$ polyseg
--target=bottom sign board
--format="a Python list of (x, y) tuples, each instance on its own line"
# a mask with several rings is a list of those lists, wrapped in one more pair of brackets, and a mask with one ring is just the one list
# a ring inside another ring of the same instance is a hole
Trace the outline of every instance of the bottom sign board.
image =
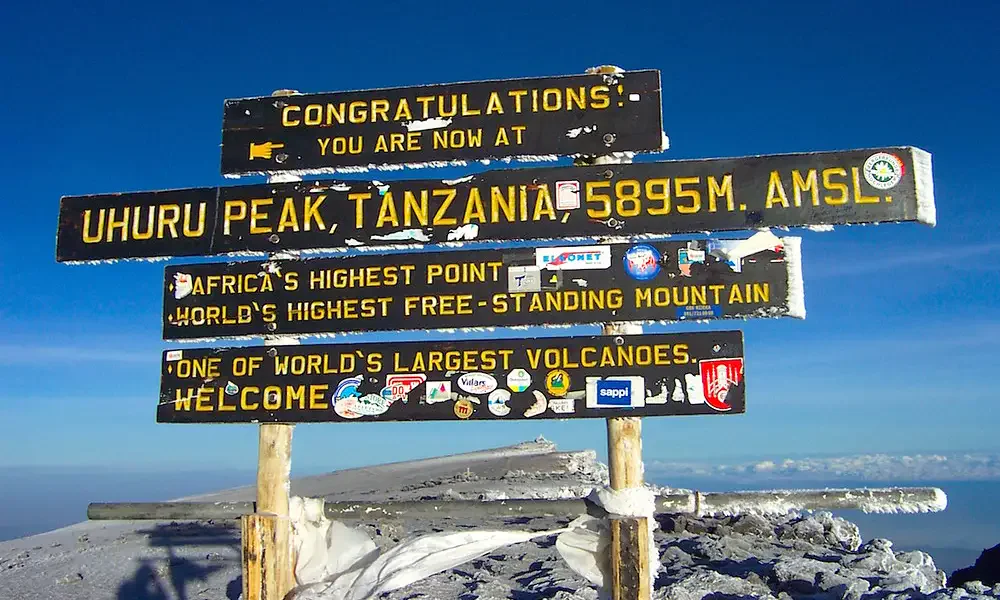
[(384, 421), (435, 421), (592, 418), (744, 413), (745, 387), (742, 331), (724, 331), (649, 335), (560, 337), (539, 339), (432, 341), (397, 343), (315, 345), (173, 350), (163, 353), (160, 399), (156, 422), (214, 423)]

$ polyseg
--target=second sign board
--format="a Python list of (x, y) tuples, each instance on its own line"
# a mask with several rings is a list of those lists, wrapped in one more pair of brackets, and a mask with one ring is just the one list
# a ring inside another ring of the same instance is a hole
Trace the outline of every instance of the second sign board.
[(805, 317), (798, 238), (779, 238), (769, 232), (760, 232), (748, 239), (713, 240), (470, 251), (381, 256), (365, 255), (342, 258), (170, 266), (165, 270), (163, 331), (165, 339), (193, 339), (274, 334), (289, 335), (348, 332), (589, 323), (790, 316)]

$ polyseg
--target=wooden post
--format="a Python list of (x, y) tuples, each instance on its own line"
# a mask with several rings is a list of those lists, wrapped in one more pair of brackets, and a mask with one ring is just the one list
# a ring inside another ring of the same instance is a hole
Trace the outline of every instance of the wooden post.
[(241, 517), (241, 535), (243, 586), (242, 600), (281, 600), (283, 596), (278, 589), (279, 580), (278, 573), (281, 569), (274, 550), (278, 545), (278, 534), (283, 520), (271, 515), (248, 514)]
[[(612, 600), (651, 600), (651, 589), (649, 567), (649, 532), (646, 518), (615, 517), (611, 521), (610, 563), (612, 572), (610, 585)], [(609, 481), (611, 490), (638, 488), (644, 486), (641, 447), (641, 419), (637, 417), (614, 417), (606, 420), (608, 449)], [(638, 325), (605, 325), (602, 333), (606, 335), (641, 334), (643, 329)]]
[[(273, 558), (273, 569), (262, 571), (263, 589), (274, 589), (277, 594), (274, 599), (282, 598), (295, 587), (294, 566), (291, 545), (291, 528), (289, 518), (289, 507), (291, 448), (293, 425), (278, 423), (266, 423), (259, 426), (259, 452), (258, 456), (256, 516), (266, 516), (274, 519), (273, 536), (262, 537), (264, 544), (274, 543), (271, 548), (264, 547), (265, 555), (269, 550)], [(260, 600), (272, 600), (272, 596), (263, 596)]]
[[(296, 586), (289, 514), (290, 476), (292, 435), (294, 425), (282, 423), (264, 423), (259, 426), (259, 438), (256, 501), (256, 514), (244, 516), (241, 520), (243, 528), (243, 556), (244, 600), (281, 600)], [(265, 346), (297, 345), (299, 339), (284, 337), (267, 337), (264, 342)], [(302, 180), (299, 176), (278, 175), (267, 178), (269, 182)], [(272, 96), (287, 96), (296, 94), (295, 90), (276, 90)], [(260, 544), (258, 549), (252, 545), (256, 542)]]
[[(646, 518), (615, 517), (611, 521), (610, 565), (612, 570), (610, 586), (613, 600), (650, 600), (651, 594), (649, 567), (648, 527)], [(641, 450), (641, 419), (636, 417), (614, 417), (606, 420), (608, 444), (609, 482), (612, 490), (618, 490), (643, 487), (643, 480)], [(603, 335), (642, 334), (641, 325), (626, 324), (622, 325), (604, 325)], [(631, 162), (629, 158), (598, 157), (593, 164), (612, 164), (616, 162)], [(596, 73), (614, 74), (617, 70), (615, 66), (603, 66), (595, 69)], [(574, 164), (583, 165), (587, 162), (577, 160)]]

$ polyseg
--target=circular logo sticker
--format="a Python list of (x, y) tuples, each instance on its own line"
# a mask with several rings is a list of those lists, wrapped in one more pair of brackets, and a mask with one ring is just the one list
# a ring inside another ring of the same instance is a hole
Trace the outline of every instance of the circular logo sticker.
[(635, 279), (642, 281), (654, 278), (661, 271), (660, 263), (661, 257), (659, 252), (653, 246), (646, 244), (643, 244), (634, 246), (625, 252), (623, 260), (625, 269), (628, 274)]
[(901, 159), (897, 156), (889, 153), (880, 152), (872, 155), (865, 161), (863, 168), (864, 176), (867, 182), (873, 187), (880, 190), (890, 189), (899, 183), (905, 172), (905, 168)]
[(496, 389), (488, 395), (487, 405), (489, 410), (493, 415), (501, 417), (508, 415), (512, 409), (506, 403), (510, 400), (511, 396), (510, 392), (504, 389)]
[(545, 386), (548, 392), (553, 396), (562, 397), (566, 395), (569, 390), (569, 375), (565, 370), (558, 369), (549, 372), (546, 377)]
[(457, 417), (461, 419), (468, 419), (473, 414), (474, 408), (471, 402), (463, 399), (456, 402), (454, 406), (454, 411)]
[(508, 388), (515, 392), (525, 392), (531, 384), (531, 376), (522, 368), (512, 370), (508, 375), (506, 379)]

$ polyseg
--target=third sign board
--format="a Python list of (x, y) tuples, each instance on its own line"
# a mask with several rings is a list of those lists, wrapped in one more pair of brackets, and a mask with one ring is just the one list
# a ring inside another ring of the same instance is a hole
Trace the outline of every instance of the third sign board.
[(783, 316), (804, 317), (798, 238), (779, 238), (769, 232), (760, 232), (748, 239), (716, 240), (463, 251), (380, 256), (371, 254), (337, 258), (170, 266), (165, 269), (163, 326), (165, 339), (191, 339), (274, 334), (299, 334), (644, 321), (666, 321)]

